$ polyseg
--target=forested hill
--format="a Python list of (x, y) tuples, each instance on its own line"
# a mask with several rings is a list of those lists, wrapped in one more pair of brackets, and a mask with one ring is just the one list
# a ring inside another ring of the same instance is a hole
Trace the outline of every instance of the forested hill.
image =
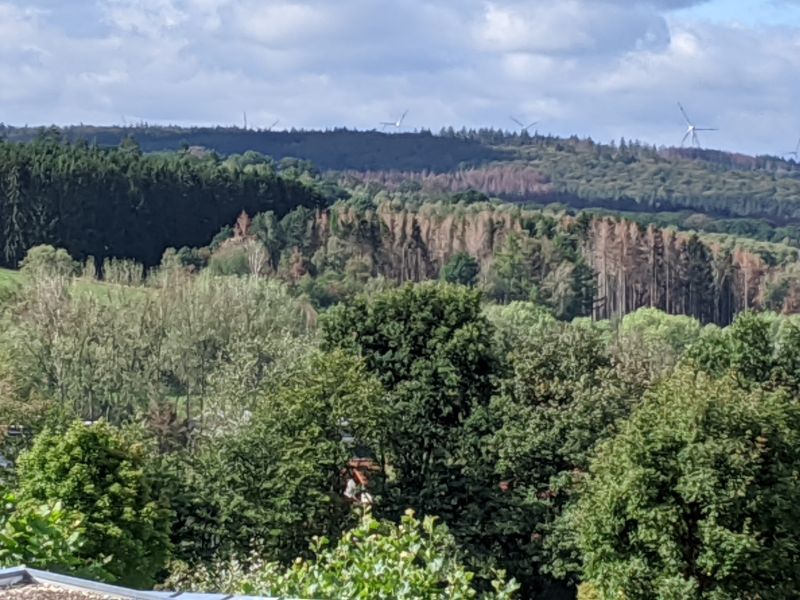
[(297, 173), (278, 174), (270, 163), (245, 164), (200, 159), (188, 153), (146, 155), (131, 143), (110, 151), (85, 144), (63, 144), (59, 139), (43, 139), (31, 144), (0, 142), (0, 264), (15, 267), (31, 246), (44, 243), (66, 248), (72, 255), (83, 259), (90, 255), (101, 261), (108, 257), (134, 258), (148, 266), (158, 264), (165, 247), (202, 245), (243, 210), (254, 213), (269, 210), (282, 215), (299, 206), (315, 207), (325, 203), (326, 199), (319, 185)]
[[(289, 157), (312, 161), (320, 170), (374, 170), (395, 169), (446, 172), (466, 166), (475, 166), (489, 162), (514, 158), (515, 152), (487, 144), (477, 139), (435, 136), (429, 132), (392, 134), (375, 131), (356, 131), (341, 129), (323, 132), (313, 131), (259, 131), (236, 128), (118, 127), (75, 126), (58, 131), (69, 142), (84, 141), (104, 147), (115, 147), (127, 138), (133, 138), (144, 152), (176, 151), (189, 147), (202, 147), (223, 155), (242, 154), (248, 151), (255, 151), (278, 160)], [(0, 125), (0, 136), (10, 141), (32, 142), (41, 134), (41, 130), (30, 128), (11, 128)]]
[[(623, 140), (610, 145), (576, 137), (565, 139), (492, 130), (442, 130), (437, 136), (430, 132), (389, 134), (376, 131), (260, 131), (229, 127), (206, 128), (74, 126), (59, 131), (59, 135), (72, 142), (80, 140), (103, 147), (115, 147), (132, 138), (144, 153), (191, 149), (195, 152), (212, 151), (224, 156), (255, 151), (279, 161), (290, 157), (309, 161), (322, 172), (343, 172), (370, 183), (394, 189), (419, 189), (427, 193), (453, 193), (472, 189), (513, 202), (559, 203), (575, 209), (598, 208), (620, 212), (654, 213), (681, 212), (667, 222), (680, 228), (748, 236), (767, 241), (800, 244), (800, 164), (777, 157), (753, 157), (712, 150), (661, 148)], [(30, 141), (42, 135), (41, 129), (0, 126), (0, 136), (10, 141)], [(709, 224), (706, 220), (737, 219), (720, 227)], [(687, 217), (696, 214), (707, 218), (685, 222)]]

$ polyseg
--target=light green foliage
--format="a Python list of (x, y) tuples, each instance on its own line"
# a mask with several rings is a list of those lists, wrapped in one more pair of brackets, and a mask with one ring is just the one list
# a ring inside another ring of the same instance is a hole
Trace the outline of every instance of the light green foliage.
[(80, 265), (71, 257), (67, 251), (62, 248), (57, 249), (49, 245), (39, 245), (33, 247), (28, 250), (24, 258), (20, 263), (20, 268), (23, 274), (33, 277), (52, 276), (71, 277), (77, 274)]
[(651, 346), (663, 348), (678, 356), (692, 343), (696, 340), (700, 333), (701, 325), (696, 319), (683, 315), (670, 315), (653, 308), (643, 308), (624, 316), (621, 323), (620, 332), (621, 336), (636, 336), (640, 337)]
[(652, 382), (676, 365), (681, 359), (689, 346), (700, 337), (701, 325), (695, 318), (682, 315), (670, 315), (653, 308), (642, 308), (623, 317), (619, 324), (612, 346), (614, 357), (629, 377), (636, 378), (645, 382)]
[(651, 392), (620, 434), (602, 448), (593, 464), (589, 480), (572, 519), (584, 557), (584, 575), (605, 598), (660, 599), (794, 598), (800, 582), (800, 567), (797, 561), (797, 540), (800, 533), (800, 505), (796, 500), (800, 491), (800, 407), (784, 395), (745, 391), (730, 383), (683, 370)]
[(211, 255), (208, 266), (210, 274), (219, 275), (237, 275), (241, 276), (250, 274), (250, 269), (248, 263), (246, 249), (240, 245), (225, 245)]
[(110, 579), (129, 586), (151, 586), (156, 575), (166, 563), (170, 550), (168, 534), (170, 515), (158, 503), (148, 468), (148, 448), (133, 435), (126, 434), (102, 422), (89, 426), (76, 422), (65, 431), (46, 429), (38, 436), (31, 450), (21, 456), (18, 466), (19, 489), (18, 496), (20, 504), (43, 504), (60, 503), (79, 518), (85, 531), (84, 542), (77, 553), (79, 557), (92, 561), (102, 561)]
[(383, 406), (380, 402), (380, 385), (366, 371), (360, 361), (340, 352), (314, 355), (285, 375), (279, 389), (262, 391), (247, 421), (202, 443), (194, 455), (173, 464), (179, 479), (176, 531), (176, 553), (190, 564), (217, 555), (238, 555), (253, 550), (267, 560), (288, 561), (304, 551), (312, 535), (337, 535), (349, 522), (349, 506), (341, 495), (344, 485), (340, 475), (353, 451), (342, 440), (342, 422), (347, 420), (349, 429), (358, 440), (368, 444)]
[(472, 287), (477, 281), (479, 270), (479, 264), (472, 256), (465, 252), (460, 252), (456, 254), (443, 266), (441, 274), (443, 280), (449, 283), (460, 284)]
[(19, 302), (12, 307), (0, 339), (8, 352), (8, 369), (24, 397), (32, 393), (55, 401), (62, 409), (86, 419), (104, 416), (115, 424), (139, 417), (156, 407), (186, 414), (186, 418), (203, 417), (207, 407), (231, 415), (230, 401), (241, 398), (273, 374), (280, 363), (308, 346), (306, 332), (314, 314), (290, 297), (284, 285), (255, 278), (190, 277), (172, 269), (150, 279), (151, 287), (103, 286), (86, 294), (83, 282), (70, 283), (61, 278), (40, 278), (30, 282)]
[[(776, 319), (768, 314), (742, 313), (736, 319), (732, 325), (722, 330), (711, 327), (705, 329), (700, 339), (688, 349), (686, 355), (687, 361), (708, 373), (718, 375), (725, 373), (733, 374), (740, 386), (747, 388), (753, 385), (763, 385), (780, 376), (776, 371), (775, 336), (772, 331)], [(784, 339), (782, 362), (786, 367), (787, 349), (792, 347), (792, 335)], [(784, 371), (783, 377), (795, 376)]]
[[(215, 570), (192, 573), (189, 580), (206, 589), (222, 590), (227, 593), (338, 600), (354, 599), (430, 600), (450, 598), (480, 598), (501, 600), (515, 597), (516, 583), (505, 581), (502, 573), (497, 573), (491, 593), (479, 594), (472, 585), (474, 575), (461, 565), (457, 546), (445, 527), (436, 523), (431, 516), (419, 522), (409, 510), (402, 518), (400, 524), (379, 521), (366, 514), (357, 527), (345, 533), (335, 546), (326, 538), (316, 539), (312, 546), (313, 559), (294, 561), (287, 570), (275, 563), (256, 565), (248, 569), (237, 563)], [(178, 585), (184, 582), (177, 577)]]
[(101, 577), (105, 575), (101, 565), (92, 559), (81, 559), (78, 555), (84, 542), (84, 530), (79, 516), (66, 510), (61, 502), (40, 505), (32, 504), (20, 506), (14, 494), (0, 488), (0, 567), (13, 567), (24, 565), (39, 569), (84, 576)]
[(499, 346), (508, 352), (531, 340), (534, 340), (557, 328), (557, 322), (549, 310), (533, 302), (516, 301), (503, 305), (490, 303), (484, 306), (484, 314), (493, 326)]

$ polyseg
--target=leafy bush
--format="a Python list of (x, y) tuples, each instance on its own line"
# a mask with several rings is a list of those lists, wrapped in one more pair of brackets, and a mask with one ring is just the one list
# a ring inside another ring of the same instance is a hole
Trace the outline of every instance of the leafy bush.
[(250, 269), (248, 262), (246, 249), (240, 245), (222, 245), (219, 249), (212, 254), (209, 261), (208, 266), (210, 273), (217, 275), (246, 275), (250, 274)]
[(60, 501), (50, 505), (18, 505), (17, 498), (13, 493), (0, 489), (0, 567), (10, 567), (24, 565), (40, 569), (102, 578), (104, 571), (99, 563), (79, 558), (78, 554), (85, 540), (81, 517), (65, 509)]
[[(429, 600), (451, 598), (475, 598), (479, 596), (472, 584), (474, 575), (460, 564), (458, 550), (453, 539), (443, 525), (437, 525), (434, 518), (428, 517), (421, 522), (408, 510), (399, 525), (374, 519), (368, 512), (357, 527), (345, 533), (334, 547), (327, 538), (317, 538), (312, 545), (313, 560), (298, 559), (287, 570), (274, 562), (246, 568), (236, 562), (210, 570), (202, 569), (189, 574), (176, 573), (169, 585), (180, 587), (193, 586), (232, 593), (339, 600), (368, 598)], [(513, 598), (517, 585), (513, 582), (504, 581), (503, 573), (497, 573), (497, 579), (493, 582), (494, 592), (479, 597), (498, 600)]]
[(70, 277), (77, 274), (80, 266), (69, 254), (66, 250), (48, 245), (38, 245), (29, 249), (20, 264), (20, 269), (25, 273), (35, 277), (46, 276), (59, 276)]
[(31, 450), (21, 456), (18, 466), (20, 504), (59, 503), (80, 518), (85, 530), (85, 539), (77, 554), (80, 558), (104, 562), (109, 578), (124, 585), (146, 587), (151, 585), (169, 557), (170, 549), (168, 534), (170, 514), (158, 504), (148, 471), (146, 447), (135, 437), (101, 422), (88, 426), (77, 421), (64, 432), (46, 428), (37, 437)]
[(800, 479), (800, 406), (782, 394), (746, 391), (731, 383), (683, 371), (655, 389), (620, 434), (600, 450), (582, 497), (572, 518), (584, 557), (584, 575), (605, 598), (648, 599), (795, 598), (800, 581), (800, 564), (797, 560), (797, 540), (800, 533)]

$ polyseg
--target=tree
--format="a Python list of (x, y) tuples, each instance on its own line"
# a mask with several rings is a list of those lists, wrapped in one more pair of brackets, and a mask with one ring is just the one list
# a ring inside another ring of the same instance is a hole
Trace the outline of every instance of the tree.
[[(376, 520), (368, 513), (364, 515), (359, 525), (344, 534), (334, 547), (327, 538), (317, 538), (312, 545), (313, 559), (297, 560), (286, 570), (280, 564), (268, 563), (244, 569), (236, 563), (215, 569), (190, 573), (188, 578), (192, 585), (227, 593), (253, 594), (286, 597), (309, 597), (334, 600), (343, 599), (380, 598), (427, 600), (455, 598), (511, 599), (517, 587), (514, 582), (505, 581), (502, 573), (496, 573), (493, 593), (479, 595), (473, 585), (474, 575), (461, 564), (458, 548), (445, 526), (436, 523), (434, 518), (428, 517), (421, 522), (415, 518), (412, 511), (407, 511), (399, 524)], [(179, 574), (172, 579), (184, 585), (185, 578)]]
[(242, 556), (254, 551), (264, 560), (287, 562), (305, 551), (312, 535), (337, 536), (350, 521), (350, 507), (342, 496), (341, 474), (351, 456), (352, 450), (343, 439), (343, 421), (358, 440), (368, 444), (380, 404), (380, 385), (366, 371), (360, 361), (340, 352), (314, 354), (287, 374), (277, 388), (263, 390), (254, 405), (248, 420), (203, 443), (196, 452), (170, 464), (177, 473), (175, 539), (177, 556), (193, 565), (217, 556)]
[(800, 407), (782, 394), (743, 390), (728, 380), (717, 380), (683, 370), (651, 392), (619, 435), (599, 449), (582, 496), (572, 516), (584, 562), (584, 577), (606, 598), (648, 599), (653, 598), (705, 599), (759, 597), (795, 598), (800, 579), (796, 540), (800, 532), (799, 480), (796, 475), (800, 466)]
[(491, 517), (494, 542), (500, 546), (500, 562), (532, 594), (551, 584), (543, 574), (553, 575), (560, 580), (569, 579), (579, 568), (574, 557), (574, 545), (558, 521), (565, 506), (575, 499), (578, 481), (588, 469), (591, 456), (599, 443), (613, 434), (619, 420), (626, 417), (637, 400), (638, 391), (622, 381), (598, 330), (558, 324), (518, 343), (510, 355), (512, 370), (490, 407), (495, 429), (487, 438), (486, 444), (491, 453), (496, 481), (503, 481), (506, 489), (500, 500), (500, 508)]
[(465, 252), (459, 252), (452, 256), (442, 269), (442, 279), (449, 283), (459, 284), (471, 287), (476, 283), (479, 271), (479, 264), (472, 256)]
[(152, 585), (156, 575), (165, 565), (170, 553), (169, 536), (170, 512), (158, 502), (157, 491), (153, 486), (153, 475), (149, 470), (146, 445), (131, 434), (118, 430), (103, 422), (87, 425), (76, 422), (64, 431), (48, 428), (39, 433), (31, 450), (20, 457), (18, 468), (20, 504), (59, 502), (80, 519), (85, 530), (85, 544), (77, 551), (80, 558), (103, 562), (110, 579), (124, 585), (147, 587)]
[(410, 505), (427, 514), (438, 514), (445, 519), (459, 512), (459, 503), (469, 499), (464, 470), (476, 450), (477, 432), (494, 388), (493, 378), (498, 366), (493, 344), (491, 326), (481, 313), (480, 293), (453, 285), (424, 283), (377, 294), (370, 298), (360, 297), (349, 305), (333, 307), (322, 319), (323, 347), (344, 349), (362, 357), (367, 367), (383, 384), (387, 392), (386, 411), (376, 433), (381, 441), (380, 451), (384, 460), (391, 464), (392, 477), (385, 499), (398, 510)]
[(77, 262), (62, 248), (57, 249), (49, 245), (39, 245), (33, 247), (28, 250), (24, 258), (20, 263), (20, 269), (25, 273), (33, 277), (52, 276), (70, 277), (77, 274), (79, 266)]

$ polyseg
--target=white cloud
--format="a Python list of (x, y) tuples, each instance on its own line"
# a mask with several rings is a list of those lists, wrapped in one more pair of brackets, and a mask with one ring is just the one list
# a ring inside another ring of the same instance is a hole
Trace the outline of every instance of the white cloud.
[(1, 120), (14, 123), (120, 122), (122, 116), (158, 122), (231, 123), (246, 109), (251, 124), (268, 124), (278, 117), (288, 127), (372, 126), (409, 108), (410, 126), (512, 126), (507, 114), (542, 120), (541, 129), (563, 135), (575, 133), (605, 140), (621, 136), (671, 144), (680, 140), (682, 124), (674, 102), (682, 99), (697, 120), (722, 130), (707, 142), (734, 149), (764, 152), (781, 150), (800, 130), (800, 118), (795, 109), (800, 92), (800, 30), (793, 28), (712, 24), (688, 19), (680, 8), (701, 3), (688, 0), (395, 0), (391, 3), (372, 0), (137, 0), (86, 0), (64, 9), (63, 0), (0, 0), (0, 78), (13, 84), (0, 87)]

